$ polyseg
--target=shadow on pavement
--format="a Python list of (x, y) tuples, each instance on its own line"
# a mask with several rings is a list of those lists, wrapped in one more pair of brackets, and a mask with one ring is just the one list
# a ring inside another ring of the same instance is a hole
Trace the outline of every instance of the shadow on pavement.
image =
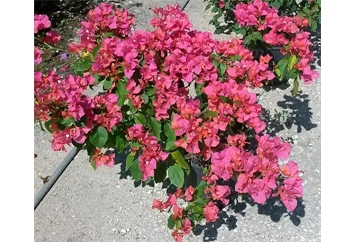
[[(290, 220), (295, 226), (299, 226), (301, 223), (301, 217), (305, 217), (305, 206), (302, 199), (297, 199), (298, 203), (296, 209), (292, 212), (288, 212), (284, 206), (279, 202), (278, 198), (271, 198), (263, 205), (256, 204), (250, 197), (243, 197), (242, 202), (238, 202), (228, 205), (227, 209), (232, 211), (236, 214), (241, 214), (244, 218), (245, 214), (244, 211), (248, 204), (251, 206), (258, 206), (258, 214), (270, 216), (271, 220), (277, 223), (283, 217), (289, 216)], [(224, 211), (219, 212), (219, 217), (217, 221), (213, 223), (208, 223), (204, 226), (200, 225), (197, 225), (195, 231), (192, 232), (196, 235), (199, 235), (204, 232), (203, 240), (204, 242), (217, 240), (218, 230), (222, 225), (226, 225), (229, 231), (234, 230), (237, 226), (238, 221), (235, 215), (229, 215)]]
[(309, 104), (310, 100), (308, 99), (309, 95), (305, 93), (299, 93), (294, 97), (290, 95), (285, 95), (283, 96), (284, 100), (276, 102), (278, 106), (284, 109), (288, 109), (290, 110), (289, 115), (290, 113), (289, 129), (293, 123), (295, 125), (297, 126), (297, 132), (301, 134), (303, 128), (307, 131), (317, 127), (317, 124), (312, 123), (311, 119), (313, 114), (311, 111), (311, 107), (309, 107)]
[(286, 94), (283, 96), (283, 100), (277, 102), (277, 106), (281, 107), (282, 111), (278, 112), (274, 109), (274, 113), (267, 109), (263, 108), (263, 112), (262, 119), (266, 122), (268, 129), (268, 133), (273, 136), (274, 136), (279, 132), (286, 129), (290, 129), (293, 125), (297, 125), (297, 132), (301, 133), (304, 128), (307, 132), (318, 126), (312, 122), (312, 116), (313, 114), (309, 105), (309, 95), (305, 93), (299, 93), (295, 97)]

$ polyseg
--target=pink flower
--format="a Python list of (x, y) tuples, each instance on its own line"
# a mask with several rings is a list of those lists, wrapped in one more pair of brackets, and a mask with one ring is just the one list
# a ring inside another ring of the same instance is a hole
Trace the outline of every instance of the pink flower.
[(172, 128), (175, 132), (176, 136), (180, 136), (186, 133), (190, 130), (190, 122), (188, 120), (184, 119), (178, 114), (175, 113), (173, 117), (172, 126), (171, 126)]
[(284, 181), (284, 185), (280, 187), (276, 193), (272, 195), (274, 197), (280, 195), (280, 199), (287, 209), (289, 211), (293, 211), (296, 207), (297, 206), (297, 202), (296, 198), (300, 198), (303, 194), (302, 179), (298, 177), (294, 178), (286, 178)]
[(163, 205), (164, 204), (160, 201), (156, 199), (154, 199), (153, 202), (152, 209), (157, 209), (161, 211), (162, 212), (164, 208)]
[(127, 129), (129, 138), (142, 138), (144, 136), (144, 132), (143, 128), (144, 128), (142, 124), (135, 124), (135, 125)]
[(163, 208), (167, 208), (172, 206), (175, 205), (176, 205), (176, 197), (174, 195), (170, 194), (168, 194), (168, 198), (166, 202), (164, 203), (163, 204)]
[(187, 201), (191, 201), (193, 199), (194, 189), (192, 186), (189, 186), (187, 190), (185, 192), (184, 197), (185, 195), (185, 200)]
[(211, 163), (212, 163), (211, 168), (212, 171), (219, 177), (225, 180), (225, 181), (231, 178), (231, 172), (230, 174), (231, 164), (231, 158), (230, 154), (227, 149), (224, 150), (220, 152), (221, 153), (216, 152), (212, 154)]
[(303, 70), (303, 74), (302, 72), (301, 77), (303, 79), (305, 84), (309, 84), (314, 80), (318, 78), (319, 76), (318, 72), (311, 70), (310, 66), (306, 66)]
[(41, 50), (36, 46), (34, 46), (34, 61), (36, 64), (40, 64), (42, 61), (42, 60), (41, 56), (44, 52)]
[(225, 7), (225, 3), (223, 1), (219, 1), (218, 5), (219, 5), (220, 8), (224, 8)]
[(174, 230), (172, 233), (172, 235), (175, 240), (175, 242), (183, 242), (183, 233), (178, 231), (179, 230)]
[(50, 44), (56, 44), (60, 41), (61, 37), (57, 32), (53, 31), (48, 31), (46, 34), (46, 35), (42, 40), (47, 43)]
[(38, 14), (40, 15), (35, 14), (34, 17), (34, 33), (38, 33), (38, 31), (43, 29), (48, 28), (51, 26), (51, 23), (47, 15)]
[(70, 136), (69, 129), (66, 129), (62, 131), (56, 131), (53, 133), (52, 148), (55, 151), (66, 151), (65, 146), (65, 145), (69, 145), (72, 141), (71, 137)]
[(235, 191), (239, 193), (248, 193), (249, 191), (248, 187), (248, 183), (252, 180), (251, 177), (244, 173), (238, 175), (237, 183), (235, 185)]
[(181, 198), (183, 195), (183, 190), (181, 188), (177, 188), (176, 193), (175, 191), (174, 195), (176, 198)]
[(248, 185), (249, 191), (250, 194), (254, 201), (259, 204), (263, 204), (266, 200), (266, 199), (270, 197), (271, 193), (271, 189), (267, 186), (266, 186), (264, 181), (261, 179), (253, 179), (253, 181)]
[(220, 185), (215, 185), (217, 186), (213, 186), (210, 190), (212, 194), (212, 198), (215, 200), (220, 200), (226, 205), (228, 205), (229, 201), (226, 197), (230, 195), (231, 192), (229, 187), (228, 186)]
[(114, 159), (115, 155), (116, 154), (112, 153), (108, 155), (104, 155), (99, 147), (94, 150), (94, 154), (91, 158), (95, 163), (96, 167), (101, 167), (99, 166), (105, 165), (109, 167), (113, 167), (114, 165)]
[(175, 220), (179, 219), (183, 217), (183, 208), (180, 208), (176, 205), (174, 205), (173, 208), (173, 219)]
[(184, 234), (188, 234), (192, 231), (193, 227), (192, 228), (191, 221), (187, 218), (186, 218), (183, 220), (182, 227), (179, 229), (182, 230)]
[(299, 175), (298, 165), (297, 163), (293, 161), (289, 161), (289, 162), (281, 167), (280, 166), (281, 173), (285, 176), (290, 177), (294, 177)]
[(204, 207), (203, 212), (205, 219), (206, 217), (206, 222), (215, 222), (218, 218), (219, 208), (212, 202), (210, 202)]

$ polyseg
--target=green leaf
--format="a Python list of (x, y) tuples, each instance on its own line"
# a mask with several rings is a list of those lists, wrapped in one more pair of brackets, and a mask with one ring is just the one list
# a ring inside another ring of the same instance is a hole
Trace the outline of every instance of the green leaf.
[(146, 118), (143, 114), (139, 113), (136, 113), (134, 116), (135, 123), (137, 124), (141, 124), (146, 125)]
[(207, 201), (204, 199), (200, 197), (198, 197), (194, 202), (195, 204), (201, 207), (204, 207), (206, 205)]
[(146, 89), (146, 93), (149, 97), (154, 96), (155, 92), (155, 88), (154, 87), (150, 87)]
[(218, 68), (220, 64), (219, 60), (215, 59), (214, 61), (213, 59), (213, 63), (214, 67)]
[(104, 127), (100, 126), (98, 128), (94, 129), (94, 130), (89, 136), (90, 142), (95, 146), (99, 148), (103, 147), (107, 141), (108, 139), (108, 133), (106, 129)]
[(111, 77), (108, 81), (106, 78), (103, 84), (103, 89), (105, 90), (109, 90), (111, 88), (112, 84), (112, 79)]
[(205, 11), (207, 11), (211, 6), (211, 4), (210, 3), (206, 6)]
[(179, 228), (181, 228), (182, 224), (182, 219), (179, 219), (175, 221), (175, 227), (178, 231)]
[(216, 53), (212, 53), (210, 56), (210, 58), (215, 59), (217, 59), (219, 57)]
[(125, 169), (126, 171), (129, 170), (133, 163), (135, 157), (135, 153), (132, 153), (132, 152), (127, 156), (126, 160)]
[(130, 171), (132, 176), (136, 182), (141, 180), (142, 178), (142, 173), (139, 167), (138, 163), (138, 159), (135, 159), (132, 164), (130, 168)]
[[(217, 20), (222, 16), (222, 12), (220, 10), (219, 13), (214, 16), (213, 19)], [(219, 25), (219, 22), (217, 22), (217, 25)]]
[(295, 80), (294, 78), (293, 89), (292, 95), (295, 96), (297, 95), (299, 87), (299, 78), (296, 78)]
[(92, 156), (94, 153), (95, 148), (96, 148), (90, 141), (90, 139), (86, 139), (85, 144), (85, 148), (86, 146), (87, 153), (89, 157), (93, 157)]
[(211, 11), (214, 13), (218, 11), (218, 8), (215, 6), (214, 6)]
[(192, 213), (199, 214), (203, 214), (203, 208), (199, 206), (194, 206), (192, 209)]
[(44, 123), (45, 127), (49, 133), (50, 131), (51, 135), (54, 131), (50, 128), (50, 124), (51, 125), (53, 120), (51, 118), (50, 120)]
[(90, 68), (92, 63), (88, 60), (84, 60), (80, 61), (76, 68), (76, 72), (83, 72)]
[(98, 55), (98, 52), (101, 46), (99, 45), (98, 45), (93, 48), (93, 52), (92, 54), (94, 61)]
[(176, 139), (175, 131), (171, 128), (171, 124), (167, 123), (164, 126), (164, 132), (168, 139), (166, 140), (169, 141), (175, 141)]
[(235, 61), (241, 61), (242, 57), (239, 55), (235, 55), (234, 58)]
[(101, 76), (99, 74), (95, 73), (93, 76), (95, 80), (94, 85), (98, 85), (99, 84), (101, 80)]
[(283, 59), (278, 62), (276, 70), (275, 70), (277, 75), (279, 79), (279, 80), (283, 80), (287, 71), (288, 61), (285, 59)]
[(118, 82), (118, 97), (119, 95), (118, 104), (119, 106), (123, 106), (125, 102), (126, 98), (127, 91), (126, 86), (127, 81), (125, 80), (123, 80)]
[(147, 94), (143, 93), (141, 96), (141, 98), (144, 102), (146, 104), (149, 102), (149, 98)]
[(311, 30), (314, 32), (317, 28), (317, 23), (314, 19), (311, 23)]
[(269, 5), (275, 8), (275, 9), (279, 9), (281, 5), (280, 3), (276, 1), (276, 2), (269, 3), (271, 4)]
[(177, 146), (175, 145), (175, 141), (169, 141), (166, 143), (165, 150), (167, 151), (171, 151), (177, 149)]
[(254, 41), (258, 40), (262, 40), (262, 37), (261, 32), (255, 31), (257, 32), (253, 32), (250, 36), (251, 40), (255, 40)]
[(111, 32), (107, 32), (103, 34), (103, 39), (105, 39), (105, 38), (113, 35), (115, 34)]
[(307, 14), (311, 11), (309, 9), (306, 5), (303, 9), (303, 12)]
[(64, 119), (64, 118), (59, 120), (59, 123), (67, 127), (72, 125), (76, 122), (75, 121), (73, 117), (69, 117), (68, 119)]
[(127, 142), (125, 138), (124, 138), (119, 135), (117, 135), (115, 139), (115, 146), (118, 148), (119, 152), (123, 151), (123, 149), (127, 146)]
[(298, 70), (294, 69), (293, 69), (287, 74), (289, 74), (289, 78), (294, 79), (296, 79), (299, 75), (299, 74)]
[(292, 70), (294, 66), (297, 62), (297, 57), (294, 55), (291, 56), (287, 59), (289, 59), (288, 64), (288, 70)]
[(154, 178), (156, 183), (161, 182), (163, 182), (165, 180), (167, 171), (166, 166), (163, 162), (157, 162), (156, 169), (154, 171)]
[(218, 68), (219, 73), (220, 75), (224, 75), (224, 74), (226, 70), (226, 65), (224, 63), (220, 63), (219, 67)]
[(152, 130), (158, 141), (162, 140), (160, 139), (161, 129), (161, 123), (154, 118), (155, 117), (150, 117), (149, 122), (148, 120), (148, 125), (151, 130)]
[(173, 229), (175, 225), (175, 222), (173, 218), (173, 215), (169, 215), (171, 216), (169, 217), (167, 222), (168, 226), (169, 229)]
[(181, 188), (183, 186), (184, 182), (184, 172), (182, 168), (178, 165), (176, 164), (170, 167), (169, 166), (168, 172), (168, 176), (170, 180), (176, 187)]
[(189, 165), (188, 164), (181, 153), (180, 152), (179, 150), (172, 152), (171, 154), (176, 163), (182, 168), (186, 171), (187, 175), (189, 175), (190, 169)]
[(195, 89), (197, 96), (199, 96), (203, 93), (202, 90), (203, 85), (204, 86), (203, 82), (202, 84), (197, 84), (195, 88)]
[(92, 158), (91, 156), (90, 158), (90, 163), (93, 169), (96, 170), (97, 168), (95, 162)]
[(154, 109), (152, 103), (153, 102), (149, 102), (149, 103), (143, 105), (143, 109), (142, 107), (143, 112), (149, 115), (154, 116)]
[(225, 9), (230, 9), (230, 5), (231, 3), (230, 2), (226, 2), (225, 5)]
[(196, 192), (197, 190), (197, 196), (199, 199), (202, 194), (207, 184), (206, 181), (202, 180), (195, 189)]
[(203, 114), (203, 115), (205, 118), (210, 117), (217, 117), (218, 116), (217, 112), (208, 110), (209, 111), (205, 111)]

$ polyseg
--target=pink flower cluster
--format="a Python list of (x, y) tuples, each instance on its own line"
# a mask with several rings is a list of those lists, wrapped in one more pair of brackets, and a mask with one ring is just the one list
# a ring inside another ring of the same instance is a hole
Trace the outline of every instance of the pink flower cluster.
[(226, 147), (223, 151), (212, 153), (210, 174), (205, 178), (209, 184), (214, 184), (210, 191), (219, 188), (221, 196), (213, 195), (214, 200), (220, 200), (227, 205), (226, 197), (230, 194), (228, 188), (217, 185), (216, 180), (221, 179), (226, 181), (230, 179), (236, 180), (235, 191), (239, 193), (245, 193), (250, 194), (254, 201), (259, 204), (263, 204), (272, 194), (273, 190), (278, 189), (274, 196), (280, 195), (281, 200), (289, 211), (293, 211), (297, 204), (296, 198), (302, 197), (303, 189), (301, 183), (300, 172), (296, 163), (290, 160), (286, 165), (278, 166), (278, 159), (287, 159), (291, 149), (290, 143), (283, 143), (279, 137), (272, 138), (268, 135), (263, 136), (256, 136), (258, 143), (258, 147), (254, 155), (251, 151), (246, 152), (242, 148), (231, 146)]
[[(52, 150), (65, 150), (65, 145), (70, 145), (73, 140), (79, 144), (84, 143), (90, 131), (99, 126), (105, 127), (109, 131), (122, 120), (122, 115), (120, 111), (120, 106), (117, 105), (117, 95), (113, 94), (107, 94), (100, 96), (95, 96), (94, 98), (84, 95), (84, 91), (96, 81), (90, 74), (83, 77), (75, 77), (71, 75), (62, 80), (53, 70), (48, 75), (44, 75), (40, 72), (35, 72), (34, 92), (36, 100), (34, 108), (35, 112), (35, 117), (43, 121), (53, 120), (50, 128), (54, 131), (53, 135), (52, 146)], [(73, 122), (63, 129), (58, 128), (60, 120), (70, 120), (72, 118)], [(85, 122), (81, 119), (85, 117)]]
[(157, 162), (166, 160), (169, 154), (165, 152), (163, 152), (158, 142), (156, 137), (149, 134), (149, 132), (145, 132), (143, 124), (135, 124), (135, 125), (127, 129), (128, 134), (127, 139), (135, 141), (139, 143), (141, 148), (138, 159), (139, 161), (139, 167), (142, 172), (142, 180), (145, 181), (150, 177), (154, 177), (154, 171), (157, 166)]
[[(35, 14), (34, 17), (34, 33), (36, 34), (41, 30), (45, 29), (50, 28), (51, 24), (51, 23), (47, 15), (43, 15), (41, 14), (39, 15)], [(51, 30), (52, 31), (47, 31), (45, 36), (40, 38), (40, 42), (43, 43), (52, 44), (56, 44), (60, 41), (61, 37), (57, 32)], [(34, 46), (34, 62), (39, 65), (42, 61), (42, 57), (41, 57), (44, 52), (37, 46)]]
[(309, 84), (318, 77), (318, 73), (310, 69), (310, 65), (312, 62), (314, 53), (309, 48), (311, 44), (309, 37), (310, 33), (303, 30), (303, 27), (308, 26), (308, 20), (297, 15), (293, 17), (284, 16), (280, 17), (278, 14), (278, 10), (272, 7), (269, 7), (268, 3), (261, 0), (254, 0), (253, 2), (246, 4), (238, 4), (233, 12), (237, 21), (240, 26), (246, 26), (253, 27), (255, 30), (263, 33), (263, 40), (268, 44), (272, 46), (277, 46), (281, 47), (280, 50), (283, 55), (296, 55), (298, 58), (298, 62), (293, 67), (301, 72), (301, 77), (304, 81), (305, 84)]
[(95, 162), (95, 166), (97, 167), (101, 167), (99, 166), (105, 165), (109, 167), (113, 167), (114, 165), (114, 161), (115, 155), (114, 153), (108, 154), (103, 154), (101, 149), (100, 148), (96, 148), (94, 151), (94, 155), (90, 158)]
[(35, 14), (34, 17), (34, 33), (37, 34), (40, 30), (48, 28), (51, 26), (51, 23), (47, 15), (39, 14), (40, 15)]
[(94, 9), (89, 11), (87, 15), (88, 21), (81, 21), (82, 28), (77, 33), (80, 38), (80, 43), (78, 44), (73, 43), (69, 45), (69, 50), (74, 53), (77, 53), (81, 51), (87, 51), (91, 52), (97, 44), (98, 39), (105, 34), (114, 35), (121, 37), (124, 37), (130, 35), (132, 30), (131, 29), (133, 25), (134, 21), (134, 16), (125, 9), (114, 9), (112, 4), (102, 3)]

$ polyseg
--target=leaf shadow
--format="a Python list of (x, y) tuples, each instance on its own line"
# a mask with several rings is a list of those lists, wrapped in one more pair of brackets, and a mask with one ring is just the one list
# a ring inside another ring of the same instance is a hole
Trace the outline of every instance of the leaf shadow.
[(310, 102), (309, 95), (300, 91), (295, 97), (286, 94), (283, 96), (284, 100), (279, 101), (278, 100), (277, 105), (283, 109), (289, 109), (290, 111), (290, 119), (287, 128), (290, 128), (293, 124), (297, 126), (297, 133), (301, 133), (303, 128), (307, 131), (309, 131), (312, 129), (317, 127), (317, 124), (313, 123), (312, 121), (313, 111), (312, 113), (311, 108), (309, 105)]
[(284, 206), (279, 202), (278, 198), (271, 198), (267, 200), (265, 204), (261, 205), (257, 204), (253, 201), (251, 197), (243, 196), (240, 202), (238, 202), (238, 199), (230, 200), (230, 204), (227, 206), (227, 210), (225, 211), (223, 210), (218, 214), (219, 218), (213, 223), (208, 223), (204, 225), (197, 225), (193, 232), (195, 235), (199, 235), (203, 233), (203, 242), (212, 241), (216, 241), (218, 234), (218, 229), (223, 225), (227, 226), (229, 231), (236, 229), (238, 226), (238, 218), (234, 215), (229, 215), (226, 211), (233, 211), (236, 214), (240, 214), (243, 218), (247, 212), (243, 212), (247, 208), (247, 204), (250, 206), (257, 206), (258, 214), (270, 216), (271, 220), (277, 224), (283, 216), (288, 217), (294, 226), (299, 226), (302, 222), (301, 218), (305, 216), (305, 206), (302, 199), (300, 198), (297, 199), (297, 205), (296, 209), (292, 212), (288, 212)]
[(281, 119), (282, 120), (274, 118), (271, 114), (270, 111), (262, 107), (263, 112), (262, 117), (266, 123), (268, 128), (268, 133), (273, 136), (274, 136), (279, 132), (286, 129), (290, 129), (293, 125), (297, 126), (297, 133), (301, 133), (303, 129), (307, 131), (317, 127), (317, 124), (312, 122), (313, 113), (309, 104), (310, 102), (309, 95), (300, 91), (295, 97), (286, 94), (283, 96), (283, 100), (277, 102), (277, 106), (281, 107), (283, 111), (286, 110), (289, 116)]

